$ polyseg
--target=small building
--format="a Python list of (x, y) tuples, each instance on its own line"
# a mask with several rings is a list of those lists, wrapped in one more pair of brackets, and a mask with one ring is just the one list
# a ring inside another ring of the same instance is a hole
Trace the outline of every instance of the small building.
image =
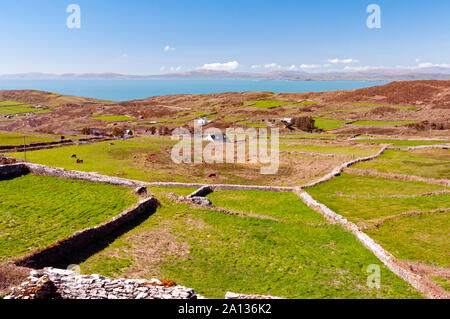
[(90, 128), (89, 131), (89, 135), (101, 136), (105, 135), (105, 131), (102, 129), (94, 128)]
[(205, 118), (202, 118), (198, 119), (197, 123), (200, 125), (204, 125), (208, 124), (208, 120)]
[(224, 143), (230, 142), (226, 135), (222, 133), (220, 134), (210, 134), (205, 136), (204, 139), (205, 141), (216, 142), (226, 142)]
[(128, 129), (126, 130), (125, 131), (124, 137), (128, 137), (133, 136), (133, 134), (132, 130)]
[(283, 118), (282, 117), (281, 122), (286, 122), (287, 124), (291, 124), (292, 122), (292, 118)]

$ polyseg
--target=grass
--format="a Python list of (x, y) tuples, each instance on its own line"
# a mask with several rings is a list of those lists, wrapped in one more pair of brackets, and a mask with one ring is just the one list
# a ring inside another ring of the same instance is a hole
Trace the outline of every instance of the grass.
[(0, 181), (0, 261), (23, 255), (52, 243), (85, 228), (97, 225), (117, 215), (137, 201), (130, 190), (114, 186), (31, 175), (27, 175), (10, 180)]
[[(195, 208), (184, 204), (175, 204), (161, 197), (162, 206), (153, 216), (131, 231), (119, 238), (107, 248), (80, 265), (83, 273), (98, 273), (110, 276), (122, 276), (132, 278), (171, 278), (181, 285), (195, 288), (196, 292), (209, 298), (223, 298), (227, 291), (251, 294), (267, 294), (290, 298), (419, 298), (419, 294), (388, 270), (349, 233), (337, 226), (327, 225), (317, 226), (307, 225), (294, 219), (281, 222), (229, 215), (212, 210)], [(366, 284), (368, 274), (365, 269), (371, 264), (380, 264), (383, 278), (381, 289), (369, 289)], [(254, 207), (259, 213), (270, 215), (271, 205), (265, 211), (261, 201)], [(299, 201), (298, 213), (313, 214)], [(253, 199), (259, 197), (254, 193), (246, 196)], [(262, 192), (260, 198), (268, 195)], [(214, 199), (219, 200), (219, 192)]]
[[(158, 138), (140, 138), (136, 139), (120, 141), (114, 141), (114, 145), (110, 145), (109, 141), (78, 146), (69, 146), (51, 149), (27, 152), (27, 160), (33, 162), (51, 166), (62, 167), (71, 170), (80, 170), (92, 172), (96, 172), (104, 174), (135, 179), (149, 179), (153, 176), (158, 177), (157, 172), (137, 163), (137, 157), (144, 158), (147, 152), (152, 152), (156, 153), (160, 151), (162, 147), (175, 144), (172, 141)], [(77, 164), (76, 159), (72, 158), (72, 154), (76, 154), (78, 159), (83, 159), (84, 164)], [(11, 155), (19, 158), (23, 158), (23, 153), (11, 153)]]
[(345, 155), (359, 157), (364, 157), (376, 154), (380, 148), (378, 147), (368, 147), (350, 146), (328, 145), (307, 144), (303, 144), (300, 142), (296, 142), (289, 140), (282, 140), (279, 147), (281, 151), (292, 151), (312, 153), (330, 154), (341, 155)]
[[(342, 215), (357, 223), (370, 221), (383, 217), (391, 216), (411, 211), (428, 211), (447, 207), (450, 200), (450, 194), (443, 194), (424, 197), (411, 197), (391, 198), (388, 196), (399, 195), (414, 195), (447, 189), (445, 187), (421, 182), (411, 182), (372, 177), (368, 176), (360, 176), (343, 173), (342, 175), (328, 182), (316, 186), (308, 190), (311, 195), (337, 213)], [(357, 197), (341, 196), (343, 195), (352, 195)], [(379, 198), (370, 198), (374, 196)]]
[(336, 135), (335, 134), (317, 133), (309, 133), (305, 134), (294, 134), (284, 135), (280, 135), (280, 137), (287, 137), (304, 138), (323, 139), (336, 139)]
[(23, 145), (24, 140), (23, 139), (24, 134), (26, 137), (26, 142), (27, 144), (37, 142), (51, 142), (60, 140), (60, 136), (41, 135), (35, 134), (30, 134), (10, 133), (6, 133), (0, 132), (0, 145)]
[(101, 116), (96, 116), (92, 118), (94, 119), (111, 122), (126, 121), (134, 120), (134, 118), (132, 117), (127, 116), (123, 115), (105, 115)]
[(354, 166), (355, 168), (368, 169), (373, 169), (385, 173), (389, 173), (413, 175), (431, 178), (446, 179), (450, 179), (450, 155), (448, 150), (432, 149), (410, 151), (388, 150), (383, 155), (376, 159), (368, 162), (360, 163)]
[(20, 105), (16, 106), (10, 106), (0, 107), (0, 115), (12, 115), (22, 113), (36, 113), (34, 114), (42, 113), (46, 113), (51, 112), (51, 110), (45, 109), (41, 109), (30, 106), (24, 105)]
[(368, 143), (387, 144), (391, 144), (400, 147), (408, 147), (424, 145), (431, 145), (444, 144), (449, 142), (442, 141), (420, 140), (409, 140), (387, 139), (370, 139), (362, 140), (364, 139), (359, 139), (354, 141), (361, 143)]
[(358, 121), (351, 124), (352, 125), (372, 125), (381, 126), (400, 125), (411, 124), (417, 122), (415, 121)]
[(373, 107), (382, 106), (386, 106), (398, 109), (404, 109), (411, 110), (415, 111), (420, 110), (420, 107), (412, 106), (403, 106), (397, 105), (381, 104), (367, 103), (363, 103), (359, 102), (361, 103), (353, 103), (351, 104), (357, 105)]
[[(294, 186), (326, 174), (333, 167), (342, 159), (324, 157), (319, 159), (315, 156), (291, 154), (283, 154), (280, 158), (280, 164), (277, 174), (269, 175), (261, 175), (260, 166), (268, 166), (268, 164), (254, 164), (248, 163), (236, 164), (208, 164), (204, 162), (200, 164), (186, 163), (177, 164), (172, 161), (171, 154), (172, 148), (177, 141), (166, 138), (145, 137), (126, 140), (116, 140), (112, 146), (109, 142), (102, 142), (77, 146), (77, 145), (27, 152), (27, 160), (31, 162), (73, 170), (78, 170), (152, 182), (156, 181), (169, 182), (240, 184), (288, 186)], [(24, 158), (24, 153), (10, 153), (9, 155), (19, 158)], [(82, 164), (77, 164), (73, 154), (85, 162)], [(217, 175), (212, 178), (208, 177), (212, 173)]]
[(286, 105), (307, 105), (316, 104), (317, 102), (310, 101), (294, 102), (285, 101), (267, 100), (256, 100), (252, 101), (246, 101), (247, 105), (256, 108), (268, 109), (271, 108)]
[(339, 128), (349, 121), (343, 120), (326, 119), (318, 118), (314, 118), (315, 122), (315, 126), (326, 131), (333, 130)]
[[(0, 107), (7, 106), (14, 106), (21, 105), (23, 106), (24, 104), (19, 102), (8, 100), (2, 100), (4, 101), (0, 101)], [(28, 106), (33, 106), (31, 105), (25, 105)]]
[[(450, 227), (450, 213), (443, 211), (450, 208), (450, 194), (443, 194), (430, 196), (391, 198), (392, 195), (413, 195), (447, 189), (445, 187), (419, 182), (412, 182), (346, 174), (343, 175), (323, 184), (318, 185), (308, 190), (311, 195), (337, 213), (366, 228), (366, 232), (390, 252), (400, 259), (417, 262), (433, 266), (450, 267), (450, 257), (448, 253), (450, 246), (448, 234)], [(402, 214), (411, 211), (423, 213), (406, 216)], [(352, 195), (357, 197), (346, 197), (341, 195)]]
[(254, 214), (272, 217), (278, 220), (290, 222), (317, 223), (321, 223), (325, 222), (323, 217), (304, 205), (297, 195), (293, 193), (281, 193), (254, 191), (220, 191), (212, 193), (208, 196), (215, 206), (250, 214)]
[(436, 213), (434, 214), (427, 214), (405, 217), (398, 220), (387, 221), (383, 223), (378, 227), (371, 228), (367, 232), (371, 237), (382, 243), (385, 248), (396, 256), (401, 259), (415, 261), (431, 265), (442, 267), (450, 267), (450, 256), (448, 253), (450, 250), (450, 241), (448, 237), (450, 224), (450, 213)]

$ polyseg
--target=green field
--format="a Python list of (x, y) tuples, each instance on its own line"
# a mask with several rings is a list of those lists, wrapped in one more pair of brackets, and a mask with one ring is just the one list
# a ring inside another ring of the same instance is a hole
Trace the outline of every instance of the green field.
[(353, 103), (351, 104), (357, 105), (373, 107), (382, 106), (386, 106), (398, 109), (404, 109), (416, 111), (420, 109), (420, 107), (412, 106), (391, 105), (385, 104), (364, 103), (359, 102), (361, 103)]
[(51, 112), (51, 110), (45, 109), (41, 109), (30, 106), (24, 105), (20, 105), (16, 106), (10, 106), (0, 107), (0, 115), (12, 115), (22, 113), (37, 113), (35, 114), (42, 113), (46, 113)]
[(352, 125), (368, 125), (381, 126), (400, 125), (411, 124), (416, 122), (414, 121), (358, 121), (351, 124)]
[[(0, 100), (0, 107), (7, 106), (14, 106), (21, 105), (23, 106), (24, 104), (19, 102), (8, 100)], [(28, 106), (32, 106), (30, 105), (25, 105)]]
[(256, 100), (252, 101), (246, 101), (246, 104), (252, 107), (266, 109), (280, 106), (289, 105), (310, 105), (317, 104), (317, 102), (310, 101), (294, 102), (285, 101), (267, 100)]
[[(450, 208), (450, 194), (444, 194), (425, 196), (410, 196), (448, 189), (442, 186), (428, 184), (421, 182), (411, 182), (347, 174), (343, 175), (323, 184), (314, 187), (308, 190), (313, 197), (334, 211), (363, 227), (368, 234), (399, 259), (417, 262), (430, 266), (449, 267), (450, 263), (450, 257), (448, 253), (450, 248), (450, 240), (448, 236), (450, 229), (450, 213), (444, 211)], [(411, 195), (408, 197), (402, 197), (392, 198), (396, 195)], [(442, 280), (431, 278), (441, 285)]]
[(320, 202), (325, 204), (337, 213), (346, 217), (355, 222), (369, 222), (377, 219), (383, 217), (395, 215), (411, 211), (427, 211), (447, 207), (450, 200), (450, 194), (442, 194), (424, 197), (407, 197), (393, 198), (388, 196), (403, 195), (414, 195), (437, 191), (446, 190), (444, 186), (422, 183), (424, 182), (413, 182), (365, 176), (361, 176), (344, 173), (340, 176), (326, 183), (320, 184), (307, 190), (311, 195)]
[(280, 135), (280, 137), (287, 137), (302, 138), (309, 139), (307, 138), (316, 139), (336, 139), (336, 135), (335, 134), (317, 133), (307, 133), (303, 134), (294, 134), (284, 135)]
[(400, 147), (408, 147), (424, 145), (430, 145), (445, 144), (450, 142), (442, 141), (420, 140), (408, 140), (388, 139), (360, 139), (356, 140), (353, 140), (359, 143), (368, 143), (387, 144), (391, 144)]
[[(40, 134), (34, 133), (12, 133), (0, 132), (0, 146), (9, 145), (23, 145), (24, 141), (24, 135), (25, 137), (25, 143), (28, 144), (33, 143), (50, 142), (61, 141), (61, 135)], [(79, 136), (64, 135), (66, 139), (76, 140), (80, 138)]]
[(347, 146), (321, 145), (307, 144), (303, 144), (300, 142), (295, 143), (295, 140), (282, 140), (279, 147), (280, 151), (292, 151), (312, 153), (332, 154), (339, 155), (345, 155), (357, 157), (364, 157), (376, 154), (380, 149), (380, 147), (369, 147)]
[(127, 121), (134, 120), (134, 118), (132, 117), (127, 116), (123, 115), (102, 115), (104, 116), (99, 116), (91, 117), (94, 119), (111, 122)]
[(373, 169), (385, 173), (389, 173), (413, 175), (441, 179), (450, 179), (450, 154), (448, 150), (440, 149), (424, 149), (422, 150), (406, 151), (392, 150), (388, 150), (380, 157), (374, 160), (358, 164), (354, 166), (355, 168), (368, 169)]
[(401, 259), (419, 262), (440, 267), (450, 267), (450, 241), (448, 237), (450, 229), (450, 213), (443, 213), (426, 214), (415, 216), (404, 217), (397, 220), (388, 220), (377, 227), (373, 227), (366, 231), (371, 237), (382, 243), (387, 250)]
[(343, 120), (326, 119), (318, 118), (314, 118), (315, 122), (315, 126), (326, 131), (333, 130), (339, 128), (349, 121)]
[[(147, 152), (153, 152), (155, 153), (160, 152), (162, 146), (172, 145), (176, 142), (165, 139), (153, 138), (138, 138), (133, 140), (114, 141), (114, 145), (110, 145), (110, 142), (103, 142), (77, 146), (68, 146), (57, 148), (27, 152), (27, 160), (37, 163), (52, 166), (65, 168), (71, 170), (79, 170), (135, 179), (151, 180), (153, 178), (158, 179), (160, 174), (149, 166), (147, 168), (144, 161)], [(71, 157), (74, 153), (78, 158), (83, 160), (84, 164), (77, 164), (75, 159)], [(23, 158), (23, 153), (11, 153), (11, 155), (19, 158)], [(167, 176), (168, 172), (163, 174)]]
[(137, 201), (132, 192), (128, 189), (103, 184), (99, 184), (31, 175), (27, 175), (10, 180), (0, 181), (0, 262), (5, 260), (23, 255), (51, 244), (56, 241), (85, 228), (97, 225), (117, 215)]
[[(210, 298), (223, 298), (227, 291), (251, 294), (268, 294), (289, 298), (419, 298), (419, 294), (388, 270), (349, 233), (339, 227), (326, 224), (310, 225), (305, 221), (323, 221), (321, 217), (313, 217), (314, 213), (301, 202), (290, 196), (252, 192), (246, 194), (219, 192), (209, 196), (218, 204), (226, 204), (227, 199), (235, 196), (255, 202), (254, 208), (244, 204), (243, 211), (278, 217), (279, 221), (250, 217), (242, 217), (226, 214), (209, 209), (201, 209), (171, 202), (159, 194), (162, 206), (154, 215), (139, 226), (121, 237), (104, 250), (80, 265), (82, 273), (98, 273), (109, 276), (121, 276), (135, 278), (170, 278), (182, 285), (195, 288), (195, 292)], [(368, 274), (365, 269), (372, 264), (380, 265), (383, 277), (381, 289), (369, 289), (366, 284)], [(286, 205), (294, 205), (285, 214), (273, 212), (276, 195), (280, 195), (280, 200), (287, 200)], [(264, 209), (264, 197), (269, 197), (269, 205)], [(236, 203), (230, 203), (229, 208), (238, 208)]]
[(6, 133), (0, 132), (0, 145), (23, 145), (24, 141), (24, 135), (26, 136), (26, 140), (25, 140), (27, 144), (35, 142), (49, 142), (58, 141), (60, 138), (60, 136), (57, 137), (55, 136), (46, 135), (30, 134), (10, 133)]
[(207, 196), (216, 206), (245, 213), (271, 217), (284, 222), (315, 223), (324, 223), (325, 219), (320, 215), (303, 204), (299, 197), (293, 193), (282, 193), (253, 191), (218, 191)]

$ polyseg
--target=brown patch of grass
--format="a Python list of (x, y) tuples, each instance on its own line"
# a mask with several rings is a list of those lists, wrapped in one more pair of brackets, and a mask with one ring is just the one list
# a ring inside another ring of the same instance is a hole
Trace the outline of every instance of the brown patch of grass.
[(30, 272), (32, 269), (17, 266), (12, 263), (7, 262), (7, 263), (0, 264), (0, 297), (8, 293), (11, 288), (18, 285), (22, 282), (28, 277)]

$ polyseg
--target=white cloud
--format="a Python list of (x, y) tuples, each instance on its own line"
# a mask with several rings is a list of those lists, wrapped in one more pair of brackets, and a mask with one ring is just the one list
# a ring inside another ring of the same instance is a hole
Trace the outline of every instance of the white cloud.
[(254, 69), (259, 69), (263, 66), (259, 65), (253, 65), (252, 64), (251, 69), (256, 70)]
[(347, 66), (343, 69), (346, 71), (363, 71), (379, 69), (384, 69), (387, 67), (383, 66), (361, 66), (355, 67)]
[(265, 64), (264, 67), (266, 69), (281, 69), (281, 66), (279, 64), (275, 63), (271, 63), (269, 64)]
[(164, 47), (164, 50), (165, 52), (174, 51), (177, 49), (173, 47), (172, 47), (169, 45), (168, 45)]
[(428, 62), (426, 63), (422, 63), (418, 65), (418, 68), (424, 68), (435, 67), (450, 68), (450, 64), (435, 64)]
[(323, 65), (315, 64), (302, 64), (301, 63), (300, 68), (305, 69), (310, 69), (321, 68), (322, 66)]
[(222, 71), (231, 71), (236, 69), (240, 66), (238, 62), (236, 61), (231, 61), (233, 62), (222, 63), (218, 63), (204, 64), (202, 68), (207, 70)]
[(298, 69), (299, 68), (295, 65), (292, 65), (288, 67), (288, 70), (291, 71), (297, 71)]
[(170, 67), (170, 71), (175, 72), (180, 71), (182, 68), (182, 66), (176, 66), (178, 67), (172, 66)]
[(421, 61), (419, 58), (416, 58), (415, 61), (417, 63)]
[(328, 62), (334, 64), (341, 63), (345, 64), (354, 63), (358, 63), (359, 61), (360, 60), (352, 59), (341, 59), (335, 58), (337, 59), (328, 59)]

